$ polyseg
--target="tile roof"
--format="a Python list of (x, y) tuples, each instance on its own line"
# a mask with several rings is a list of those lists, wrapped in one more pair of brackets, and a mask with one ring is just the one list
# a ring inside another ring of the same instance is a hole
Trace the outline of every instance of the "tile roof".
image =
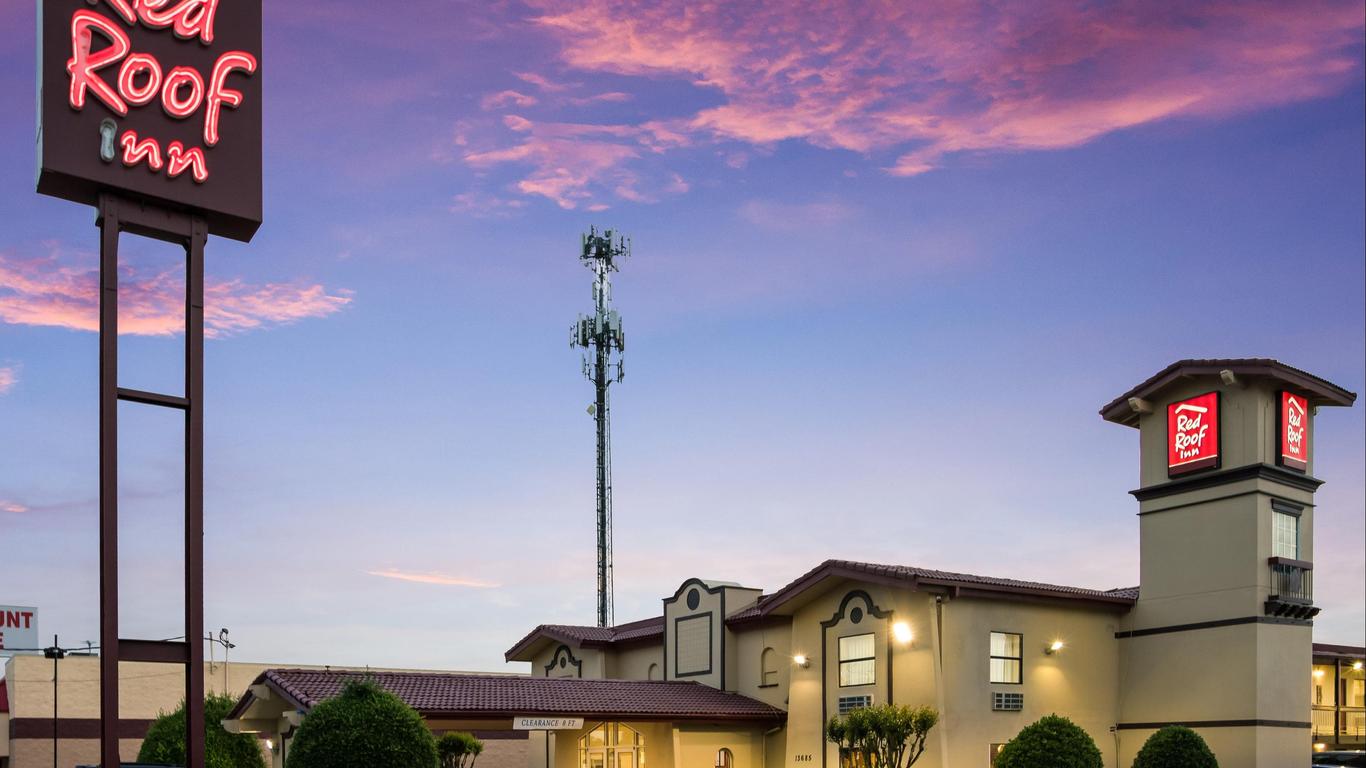
[[(423, 672), (363, 672), (332, 670), (269, 669), (257, 677), (256, 684), (267, 684), (305, 711), (340, 692), (346, 681), (369, 678), (396, 695), (425, 716), (506, 717), (525, 715), (556, 715), (611, 719), (663, 719), (779, 721), (786, 717), (784, 711), (739, 694), (723, 692), (695, 682), (606, 680)], [(249, 689), (228, 717), (237, 718), (247, 709), (253, 697)]]
[(606, 647), (614, 644), (653, 640), (662, 637), (664, 627), (663, 616), (607, 627), (554, 624), (538, 625), (506, 652), (505, 658), (509, 660), (526, 650), (536, 640), (543, 636), (557, 641), (582, 647)]
[(766, 598), (757, 608), (764, 616), (828, 576), (841, 576), (854, 579), (868, 578), (916, 587), (923, 585), (946, 587), (960, 592), (965, 590), (1006, 595), (1025, 595), (1063, 600), (1074, 600), (1128, 607), (1137, 600), (1137, 587), (1102, 590), (920, 568), (912, 566), (879, 564), (844, 560), (828, 560)]
[(1127, 405), (1131, 397), (1145, 398), (1179, 378), (1191, 375), (1214, 375), (1225, 369), (1244, 375), (1270, 376), (1307, 392), (1314, 404), (1349, 406), (1356, 400), (1356, 394), (1313, 374), (1269, 358), (1244, 358), (1240, 359), (1184, 359), (1173, 363), (1100, 408), (1100, 414), (1106, 420), (1130, 426), (1137, 426), (1137, 415)]

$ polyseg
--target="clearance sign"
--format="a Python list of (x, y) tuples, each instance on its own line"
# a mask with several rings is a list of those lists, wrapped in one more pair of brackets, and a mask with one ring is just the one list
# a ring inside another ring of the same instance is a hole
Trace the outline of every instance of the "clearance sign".
[(261, 0), (41, 0), (39, 23), (39, 193), (93, 205), (104, 191), (197, 211), (206, 217), (210, 233), (248, 241), (261, 223)]
[(1303, 472), (1307, 470), (1308, 458), (1307, 426), (1308, 416), (1308, 402), (1306, 398), (1282, 390), (1278, 403), (1279, 418), (1278, 441), (1278, 464)]
[(1219, 392), (1210, 392), (1181, 401), (1169, 404), (1167, 412), (1168, 440), (1168, 476), (1174, 476), (1219, 465)]

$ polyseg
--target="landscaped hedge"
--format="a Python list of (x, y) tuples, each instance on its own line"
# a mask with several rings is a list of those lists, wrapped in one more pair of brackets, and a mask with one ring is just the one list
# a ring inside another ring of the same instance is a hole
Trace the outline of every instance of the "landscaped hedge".
[[(205, 700), (205, 768), (265, 768), (265, 763), (256, 737), (251, 734), (230, 734), (220, 724), (236, 703), (233, 699), (222, 695), (208, 695)], [(183, 702), (174, 712), (161, 714), (151, 725), (138, 753), (138, 762), (182, 765), (186, 763), (185, 747), (186, 725), (185, 706)]]
[(997, 758), (996, 768), (1104, 768), (1103, 758), (1092, 738), (1082, 729), (1066, 718), (1056, 715), (1048, 715), (1023, 729), (1014, 739), (1007, 743)]
[(1201, 736), (1189, 728), (1182, 726), (1167, 726), (1155, 732), (1145, 743), (1136, 757), (1133, 768), (1218, 768), (1217, 759)]
[(319, 703), (304, 719), (288, 748), (286, 768), (435, 768), (437, 761), (436, 741), (418, 713), (397, 697), (370, 681), (354, 681), (346, 684), (339, 696)]

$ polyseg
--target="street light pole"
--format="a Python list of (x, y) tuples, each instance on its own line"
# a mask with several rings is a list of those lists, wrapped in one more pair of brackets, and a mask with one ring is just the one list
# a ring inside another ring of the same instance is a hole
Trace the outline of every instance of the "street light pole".
[(58, 768), (58, 728), (59, 724), (58, 713), (58, 661), (66, 656), (66, 650), (59, 646), (58, 636), (54, 634), (54, 641), (51, 647), (44, 649), (44, 656), (53, 660), (53, 768)]

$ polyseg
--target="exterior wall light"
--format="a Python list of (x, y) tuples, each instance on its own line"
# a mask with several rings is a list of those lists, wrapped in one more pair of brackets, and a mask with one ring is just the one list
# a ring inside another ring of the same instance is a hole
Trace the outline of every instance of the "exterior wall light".
[(895, 641), (903, 645), (908, 645), (913, 639), (913, 633), (908, 623), (904, 622), (895, 622), (892, 627), (892, 633)]
[(810, 660), (805, 654), (798, 654), (793, 656), (793, 660), (794, 664), (802, 668), (809, 668), (810, 664)]
[(1059, 652), (1065, 648), (1065, 643), (1060, 640), (1054, 640), (1051, 644), (1046, 647), (1044, 651), (1045, 655), (1052, 655)]
[(1355, 671), (1362, 671), (1366, 664), (1362, 663), (1364, 662), (1359, 660), (1352, 663), (1352, 669)]
[(1324, 670), (1320, 669), (1314, 669), (1313, 672), (1313, 676), (1317, 678), (1322, 678), (1325, 674)]

